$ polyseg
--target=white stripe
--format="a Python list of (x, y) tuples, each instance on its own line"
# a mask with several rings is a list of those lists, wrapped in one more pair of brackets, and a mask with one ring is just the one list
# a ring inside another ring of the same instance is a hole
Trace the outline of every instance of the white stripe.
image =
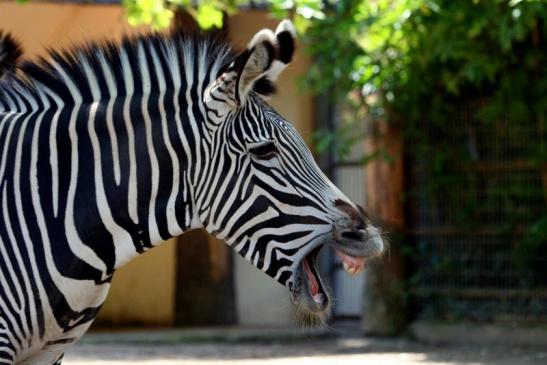
[(115, 256), (115, 268), (118, 268), (136, 256), (135, 248), (131, 235), (122, 227), (117, 224), (113, 218), (110, 206), (106, 196), (105, 185), (103, 179), (101, 161), (101, 149), (95, 126), (96, 111), (100, 104), (101, 94), (94, 74), (86, 60), (81, 60), (89, 85), (93, 98), (95, 101), (90, 107), (87, 127), (92, 146), (94, 161), (94, 173), (95, 191), (98, 209), (101, 220), (105, 227), (112, 237), (114, 246)]
[[(44, 250), (44, 256), (49, 273), (56, 287), (63, 293), (65, 298), (71, 309), (77, 311), (81, 311), (91, 306), (96, 306), (102, 303), (101, 291), (110, 284), (97, 285), (91, 280), (78, 280), (62, 276), (58, 270), (54, 260), (46, 223), (40, 201), (37, 164), (38, 160), (39, 131), (43, 118), (35, 120), (31, 146), (30, 179), (31, 197), (36, 219), (39, 229)], [(19, 221), (24, 229), (24, 238), (26, 242), (32, 243), (24, 218), (21, 214)], [(20, 203), (20, 197), (16, 196), (20, 194), (20, 188), (18, 178), (15, 185), (16, 201)], [(20, 167), (20, 154), (16, 162), (17, 166)], [(71, 239), (67, 237), (70, 244)], [(40, 297), (47, 298), (47, 295)], [(18, 153), (20, 152), (20, 148), (18, 148)]]
[[(156, 52), (153, 47), (149, 47), (157, 77), (159, 85), (158, 105), (160, 113), (163, 139), (164, 143), (170, 157), (173, 169), (172, 184), (171, 192), (166, 207), (166, 214), (169, 234), (173, 237), (182, 234), (183, 230), (178, 224), (176, 216), (175, 207), (176, 199), (178, 195), (180, 184), (180, 170), (179, 161), (170, 140), (168, 126), (165, 109), (165, 97), (166, 87), (164, 74)], [(178, 92), (175, 89), (175, 94)]]
[[(21, 348), (17, 343), (17, 341), (15, 337), (13, 331), (7, 331), (4, 333), (6, 333), (8, 337), (11, 344), (15, 347), (16, 351), (20, 351), (22, 349)], [(9, 327), (7, 321), (2, 317), (0, 317), (0, 328), (7, 328)], [(1, 304), (0, 307), (2, 307)]]
[(13, 132), (15, 124), (16, 125), (18, 121), (18, 119), (22, 116), (20, 115), (16, 115), (10, 122), (10, 124), (5, 136), (4, 145), (2, 151), (2, 158), (0, 164), (0, 179), (4, 179), (5, 177), (4, 173), (5, 171), (7, 156), (8, 155), (7, 151), (11, 141), (11, 136)]
[[(236, 199), (244, 178), (248, 178), (249, 181), (252, 173), (248, 170), (250, 162), (246, 160), (242, 163), (245, 164), (241, 167), (237, 182), (236, 183), (235, 188), (231, 191), (229, 196), (226, 201), (223, 205), (222, 209), (218, 216), (219, 220), (215, 224), (215, 229), (221, 229), (220, 225), (226, 216), (234, 201)], [(218, 209), (218, 202), (215, 202), (215, 205), (213, 207), (213, 211), (217, 211), (215, 210)], [(223, 230), (224, 233), (229, 231)], [(249, 171), (249, 174), (244, 173)], [(219, 236), (220, 239), (224, 238)]]
[(49, 133), (49, 151), (50, 153), (49, 158), (51, 171), (52, 185), (52, 205), (54, 217), (58, 217), (59, 197), (59, 177), (58, 154), (56, 135), (60, 115), (63, 110), (65, 105), (62, 99), (45, 85), (37, 83), (39, 85), (38, 89), (43, 91), (53, 99), (57, 107), (51, 121)]
[[(28, 283), (24, 266), (20, 266), (19, 261), (18, 264), (19, 271), (23, 279), (24, 283), (21, 283), (16, 274), (12, 263), (8, 256), (7, 250), (5, 249), (6, 245), (0, 238), (0, 251), (8, 270), (8, 275), (12, 284), (14, 285), (17, 293), (18, 300), (21, 306), (17, 306), (15, 301), (14, 294), (8, 295), (7, 296), (13, 308), (16, 310), (21, 322), (26, 325), (23, 331), (28, 334), (30, 333), (30, 329), (29, 324), (25, 321), (24, 314), (27, 304), (26, 299), (32, 300), (32, 296), (28, 296), (29, 293), (27, 289), (27, 298), (23, 293), (21, 285)], [(4, 274), (0, 276), (1, 287), (5, 290), (10, 290)], [(17, 246), (17, 242), (11, 245)]]
[(17, 109), (10, 94), (9, 92), (8, 94), (8, 90), (3, 90), (5, 97), (3, 101), (6, 102), (10, 110), (13, 111), (17, 110)]
[[(12, 334), (24, 345), (26, 336), (25, 335), (25, 331), (19, 325), (23, 318), (23, 314), (21, 308), (17, 308), (16, 304), (13, 297), (15, 295), (9, 289), (8, 284), (5, 279), (4, 275), (0, 275), (0, 284), (5, 295), (6, 296), (0, 297), (0, 313), (2, 313), (2, 316), (10, 322), (13, 329)], [(6, 297), (10, 304), (14, 311), (10, 311), (7, 305), (7, 303), (2, 300)]]
[(131, 106), (131, 99), (134, 92), (134, 81), (130, 63), (129, 62), (125, 49), (122, 48), (120, 52), (121, 67), (123, 71), (126, 91), (123, 112), (123, 117), (127, 133), (129, 154), (129, 172), (128, 195), (128, 209), (129, 215), (135, 224), (139, 224), (138, 209), (137, 178), (136, 150), (135, 143), (135, 136), (131, 120), (130, 110)]
[(67, 196), (67, 204), (65, 212), (65, 232), (71, 251), (77, 256), (90, 265), (94, 267), (103, 273), (103, 279), (106, 279), (106, 273), (107, 269), (105, 264), (97, 255), (94, 251), (81, 240), (74, 221), (75, 211), (74, 203), (77, 184), (79, 163), (78, 136), (76, 129), (76, 124), (79, 110), (82, 103), (82, 98), (78, 89), (71, 78), (66, 73), (64, 69), (57, 63), (52, 60), (52, 64), (62, 78), (74, 101), (74, 106), (71, 115), (68, 128), (71, 145), (71, 157), (70, 180)]
[(114, 169), (114, 174), (116, 185), (120, 186), (120, 162), (117, 135), (114, 127), (113, 118), (113, 107), (118, 95), (114, 77), (106, 61), (104, 54), (100, 53), (99, 57), (103, 74), (105, 78), (110, 97), (106, 109), (106, 121), (111, 143), (112, 161)]
[[(19, 133), (16, 146), (14, 166), (13, 169), (14, 182), (13, 191), (15, 199), (16, 210), (18, 219), (16, 223), (20, 227), (24, 242), (31, 243), (31, 239), (23, 212), (20, 183), (21, 173), (21, 162), (24, 137), (29, 119), (36, 113), (32, 112), (27, 114), (26, 118), (18, 125), (19, 129)], [(7, 184), (4, 184), (3, 199), (5, 202), (6, 209), (4, 211), (4, 221), (9, 230), (11, 230), (11, 222), (7, 208)], [(34, 104), (34, 100), (29, 100), (34, 105), (34, 109), (36, 109), (36, 105)], [(22, 106), (23, 113), (26, 112), (26, 107)], [(34, 261), (30, 253), (29, 254), (29, 260)], [(17, 97), (20, 103), (24, 105), (18, 96)], [(13, 239), (12, 241), (15, 245), (17, 241)]]
[(187, 104), (187, 112), (186, 114), (189, 118), (190, 124), (195, 141), (195, 160), (191, 162), (194, 167), (194, 175), (190, 177), (192, 185), (196, 187), (198, 182), (197, 180), (200, 173), (201, 164), (200, 143), (199, 145), (200, 134), (197, 128), (197, 124), (194, 116), (193, 107), (193, 102), (191, 92), (193, 85), (193, 50), (191, 44), (184, 44), (184, 73), (187, 82), (185, 95)]
[(181, 72), (179, 62), (178, 52), (172, 46), (167, 49), (168, 58), (170, 67), (169, 67), (174, 85), (175, 91), (173, 97), (173, 102), (175, 110), (175, 121), (177, 128), (177, 133), (183, 147), (185, 155), (184, 156), (187, 162), (186, 170), (183, 173), (183, 198), (186, 204), (184, 222), (190, 226), (192, 218), (189, 211), (190, 205), (194, 206), (193, 202), (189, 201), (189, 196), (194, 196), (190, 193), (188, 183), (190, 181), (188, 173), (192, 159), (192, 151), (190, 147), (185, 133), (182, 126), (180, 103), (179, 102), (181, 90)]
[(141, 73), (142, 79), (143, 94), (141, 102), (141, 109), (144, 122), (146, 137), (147, 151), (150, 159), (151, 169), (151, 194), (149, 203), (148, 222), (148, 226), (150, 242), (154, 245), (162, 242), (163, 241), (158, 228), (155, 213), (156, 198), (157, 198), (159, 186), (159, 164), (153, 147), (152, 130), (152, 123), (148, 109), (148, 101), (151, 91), (151, 83), (145, 52), (141, 41), (138, 45), (138, 50), (139, 68)]

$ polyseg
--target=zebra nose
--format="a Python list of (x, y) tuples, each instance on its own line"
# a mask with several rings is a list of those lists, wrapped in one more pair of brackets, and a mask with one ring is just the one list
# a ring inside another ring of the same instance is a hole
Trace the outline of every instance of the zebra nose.
[(363, 242), (366, 240), (367, 234), (366, 230), (362, 229), (344, 229), (339, 233), (340, 237), (347, 241), (352, 241)]
[(340, 199), (337, 199), (334, 204), (344, 215), (344, 220), (349, 220), (351, 227), (347, 227), (352, 231), (365, 231), (368, 220), (369, 222), (369, 218), (364, 208), (358, 205), (353, 205), (347, 202)]

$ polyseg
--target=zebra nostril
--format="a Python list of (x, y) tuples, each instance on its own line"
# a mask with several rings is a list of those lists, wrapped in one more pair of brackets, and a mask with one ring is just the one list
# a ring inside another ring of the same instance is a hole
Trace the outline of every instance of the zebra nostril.
[(365, 232), (362, 230), (354, 231), (356, 230), (348, 230), (341, 233), (341, 237), (348, 240), (355, 241), (364, 241)]

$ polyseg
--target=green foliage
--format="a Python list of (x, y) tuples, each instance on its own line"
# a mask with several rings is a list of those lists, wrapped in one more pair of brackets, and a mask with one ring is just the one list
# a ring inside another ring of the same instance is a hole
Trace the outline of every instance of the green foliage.
[[(491, 101), (481, 112), (482, 119), (492, 121), (504, 115), (516, 120), (527, 120), (547, 113), (547, 87), (545, 77), (541, 77), (546, 54), (539, 43), (545, 36), (546, 3), (542, 1), (477, 0), (473, 1), (429, 0), (389, 0), (367, 1), (346, 0), (331, 3), (325, 11), (326, 19), (312, 24), (305, 35), (316, 61), (307, 81), (317, 92), (333, 91), (343, 99), (347, 93), (358, 88), (363, 94), (363, 103), (371, 108), (386, 107), (404, 117), (405, 121), (423, 119), (426, 109), (429, 120), (444, 121), (454, 100), (474, 93), (490, 97)], [(377, 94), (383, 95), (381, 99), (368, 97)]]
[[(160, 29), (168, 27), (176, 9), (183, 9), (193, 16), (202, 29), (221, 28), (223, 24), (223, 13), (230, 14), (236, 13), (240, 6), (253, 4), (251, 0), (203, 0), (199, 1), (183, 0), (123, 0), (129, 23), (133, 25), (147, 24), (156, 29)], [(304, 33), (313, 21), (324, 19), (323, 2), (316, 0), (270, 0), (265, 2), (270, 6), (270, 10), (273, 15), (279, 18), (293, 17), (295, 26), (299, 32)]]
[[(169, 26), (174, 16), (174, 11), (179, 7), (185, 9), (192, 14), (200, 26), (205, 29), (222, 26), (222, 9), (225, 7), (224, 2), (214, 0), (208, 1), (203, 1), (196, 5), (192, 1), (188, 0), (123, 0), (122, 4), (125, 8), (128, 21), (131, 25), (135, 26), (143, 24), (149, 25), (156, 29), (161, 29)], [(230, 2), (227, 6), (233, 6)]]
[(165, 5), (168, 5), (162, 1), (152, 0), (123, 0), (123, 5), (126, 10), (128, 22), (134, 26), (141, 24), (148, 24), (152, 25), (156, 28), (165, 28), (169, 25), (174, 15), (173, 11)]

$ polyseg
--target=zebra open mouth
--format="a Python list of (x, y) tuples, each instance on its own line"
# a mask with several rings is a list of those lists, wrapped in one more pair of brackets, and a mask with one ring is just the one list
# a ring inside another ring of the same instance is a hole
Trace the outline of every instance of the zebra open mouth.
[[(329, 303), (329, 298), (321, 279), (318, 268), (318, 254), (323, 246), (318, 246), (305, 256), (301, 263), (302, 281), (306, 284), (302, 285), (303, 292), (305, 292), (311, 310), (320, 312), (326, 309)], [(362, 271), (365, 266), (365, 257), (357, 257), (347, 253), (342, 252), (340, 249), (333, 247), (336, 254), (341, 260), (344, 268), (349, 274), (356, 274)]]
[(305, 277), (307, 284), (308, 293), (315, 304), (317, 304), (318, 310), (323, 310), (328, 304), (328, 297), (323, 286), (318, 270), (317, 265), (317, 260), (319, 252), (322, 246), (318, 246), (311, 251), (302, 261), (302, 266)]

